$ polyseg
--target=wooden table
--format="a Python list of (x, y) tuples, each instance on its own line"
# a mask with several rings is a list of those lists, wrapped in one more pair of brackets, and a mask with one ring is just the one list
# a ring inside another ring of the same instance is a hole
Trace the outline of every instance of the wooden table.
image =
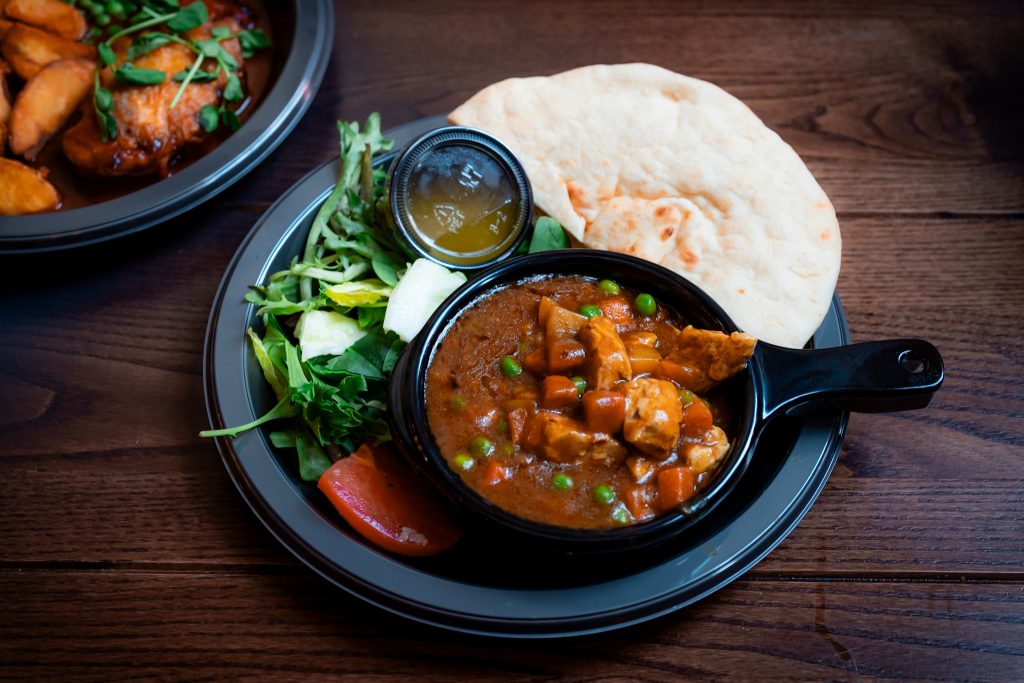
[[(816, 679), (856, 678), (1024, 679), (1024, 160), (1024, 23), (1020, 4), (943, 2), (799, 4), (777, 1), (721, 3), (511, 2), (349, 2), (337, 4), (335, 53), (323, 86), (300, 126), (258, 170), (205, 207), (135, 238), (66, 255), (3, 260), (0, 349), (0, 677), (105, 679), (116, 676), (212, 678), (343, 677), (360, 680), (548, 680), (793, 677)], [(947, 382), (929, 409), (906, 414), (853, 416), (839, 465), (813, 510), (780, 548), (742, 579), (696, 606), (636, 628), (596, 637), (546, 642), (505, 642), (452, 635), (391, 616), (327, 585), (284, 551), (256, 520), (229, 482), (213, 444), (196, 436), (206, 424), (199, 364), (207, 315), (217, 283), (240, 241), (272, 200), (334, 151), (334, 118), (360, 118), (378, 109), (388, 126), (449, 110), (486, 84), (513, 75), (549, 74), (587, 63), (647, 61), (716, 82), (743, 100), (802, 154), (836, 205), (845, 239), (840, 291), (856, 340), (920, 335), (938, 345), (947, 363)]]

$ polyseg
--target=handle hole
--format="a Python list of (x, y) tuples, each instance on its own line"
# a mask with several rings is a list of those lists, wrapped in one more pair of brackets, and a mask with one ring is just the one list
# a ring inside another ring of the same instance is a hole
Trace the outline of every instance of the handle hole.
[(907, 372), (911, 374), (921, 374), (926, 368), (926, 363), (923, 357), (915, 351), (911, 350), (905, 350), (899, 356), (898, 361), (901, 367)]

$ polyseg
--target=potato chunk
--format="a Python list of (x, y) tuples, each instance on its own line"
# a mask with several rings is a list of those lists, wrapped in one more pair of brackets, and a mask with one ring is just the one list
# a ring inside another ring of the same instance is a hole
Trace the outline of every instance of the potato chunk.
[(8, 0), (4, 6), (4, 12), (8, 18), (36, 26), (53, 34), (76, 41), (81, 39), (88, 29), (84, 15), (77, 9), (66, 2), (59, 0)]
[(27, 81), (46, 65), (56, 60), (77, 58), (94, 59), (96, 55), (95, 48), (22, 24), (15, 24), (6, 34), (0, 44), (0, 52), (18, 75)]
[(6, 84), (6, 72), (4, 68), (4, 63), (0, 60), (0, 156), (2, 156), (6, 145), (8, 127), (8, 123), (11, 107), (10, 97)]
[(57, 210), (61, 202), (58, 192), (45, 178), (44, 173), (13, 160), (0, 158), (0, 215), (16, 215)]
[(95, 66), (91, 61), (80, 59), (66, 59), (50, 63), (29, 80), (16, 99), (10, 117), (10, 145), (12, 152), (32, 160), (51, 137), (61, 129), (92, 87)]

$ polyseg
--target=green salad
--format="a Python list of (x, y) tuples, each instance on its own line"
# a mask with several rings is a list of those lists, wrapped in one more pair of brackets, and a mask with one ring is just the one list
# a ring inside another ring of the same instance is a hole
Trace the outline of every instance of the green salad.
[[(385, 169), (373, 167), (374, 156), (392, 149), (394, 143), (381, 135), (379, 114), (373, 113), (361, 128), (358, 122), (338, 122), (341, 170), (338, 182), (315, 217), (302, 252), (287, 269), (271, 275), (266, 283), (253, 287), (246, 300), (257, 306), (263, 332), (250, 328), (246, 332), (264, 376), (277, 398), (277, 404), (261, 417), (241, 426), (201, 432), (202, 437), (235, 436), (269, 422), (280, 421), (280, 427), (269, 435), (274, 446), (296, 450), (301, 478), (315, 481), (332, 463), (356, 450), (363, 442), (377, 443), (390, 438), (384, 412), (387, 379), (404, 348), (443, 300), (467, 279), (427, 259), (419, 259), (396, 239), (386, 219)], [(568, 239), (556, 220), (539, 218), (522, 253), (569, 247)]]

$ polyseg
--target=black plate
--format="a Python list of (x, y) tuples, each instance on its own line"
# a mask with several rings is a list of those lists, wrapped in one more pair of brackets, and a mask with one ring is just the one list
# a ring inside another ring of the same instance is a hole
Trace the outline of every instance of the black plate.
[(94, 205), (49, 213), (0, 218), (0, 253), (21, 253), (57, 250), (99, 242), (148, 228), (170, 219), (215, 196), (249, 172), (283, 141), (307, 110), (323, 78), (333, 42), (333, 12), (330, 0), (292, 0), (285, 4), (269, 0), (267, 8), (273, 18), (275, 49), (286, 59), (263, 100), (241, 128), (204, 156), (172, 176), (126, 195)]
[[(316, 489), (298, 478), (294, 454), (276, 451), (267, 440), (267, 431), (251, 431), (234, 440), (218, 439), (218, 447), (230, 476), (257, 516), (288, 550), (329, 581), (373, 604), (415, 620), (458, 631), (509, 637), (554, 637), (599, 632), (638, 623), (694, 603), (742, 575), (782, 541), (811, 507), (836, 463), (849, 414), (823, 411), (800, 419), (784, 418), (766, 429), (747, 473), (709, 521), (680, 543), (625, 560), (603, 562), (551, 555), (472, 535), (442, 556), (420, 560), (402, 559), (377, 550), (352, 531)], [(205, 395), (211, 424), (216, 428), (249, 422), (276, 402), (245, 339), (245, 328), (258, 324), (254, 307), (242, 301), (249, 285), (284, 267), (301, 248), (313, 216), (337, 179), (337, 161), (332, 161), (311, 172), (268, 210), (241, 245), (223, 279), (210, 316), (204, 358)], [(837, 297), (811, 343), (818, 348), (849, 344), (849, 330)], [(444, 121), (436, 116), (388, 131), (399, 145)]]

